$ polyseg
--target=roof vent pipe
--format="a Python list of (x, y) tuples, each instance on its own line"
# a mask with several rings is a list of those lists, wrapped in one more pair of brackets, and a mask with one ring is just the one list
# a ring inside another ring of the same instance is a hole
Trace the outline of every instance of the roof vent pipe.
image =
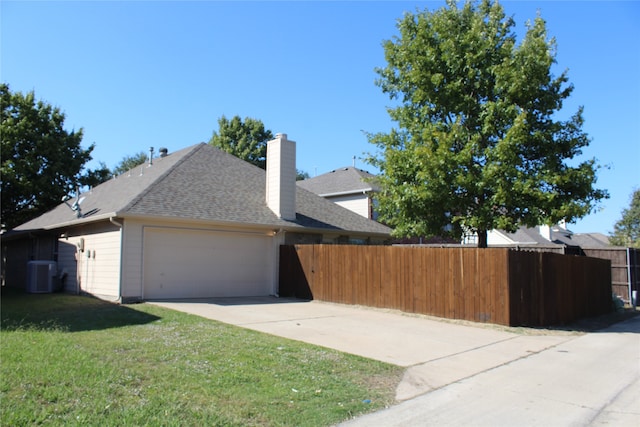
[(149, 166), (152, 166), (153, 162), (153, 159), (154, 147), (151, 146), (149, 152)]
[(164, 147), (161, 147), (159, 150), (161, 159), (162, 158), (165, 157), (168, 155), (168, 149)]

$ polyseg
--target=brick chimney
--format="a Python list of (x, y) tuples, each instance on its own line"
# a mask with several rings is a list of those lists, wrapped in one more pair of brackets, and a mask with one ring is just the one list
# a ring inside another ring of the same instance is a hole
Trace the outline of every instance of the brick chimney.
[(286, 134), (278, 133), (274, 140), (269, 141), (267, 145), (266, 172), (266, 199), (267, 205), (279, 218), (287, 220), (295, 220), (296, 216), (296, 149), (295, 142), (288, 140)]

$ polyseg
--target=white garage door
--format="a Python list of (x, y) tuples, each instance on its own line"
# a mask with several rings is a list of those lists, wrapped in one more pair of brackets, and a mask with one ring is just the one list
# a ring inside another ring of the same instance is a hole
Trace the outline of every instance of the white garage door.
[(146, 228), (144, 232), (144, 299), (177, 298), (224, 297), (235, 296), (264, 296), (273, 293), (271, 285), (275, 260), (272, 241), (269, 236), (232, 232), (215, 232), (200, 230)]

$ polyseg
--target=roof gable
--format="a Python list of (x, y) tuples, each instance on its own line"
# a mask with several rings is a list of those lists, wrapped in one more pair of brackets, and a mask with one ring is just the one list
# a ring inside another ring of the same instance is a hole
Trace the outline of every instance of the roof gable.
[(371, 191), (379, 191), (379, 187), (375, 182), (375, 175), (363, 170), (353, 167), (342, 167), (318, 176), (301, 181), (297, 183), (300, 187), (324, 197), (341, 194), (359, 193)]

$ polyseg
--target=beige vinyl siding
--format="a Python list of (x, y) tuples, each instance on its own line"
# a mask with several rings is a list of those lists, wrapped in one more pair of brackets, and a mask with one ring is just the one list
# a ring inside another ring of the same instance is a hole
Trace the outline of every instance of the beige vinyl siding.
[(358, 194), (354, 195), (331, 197), (327, 199), (357, 214), (366, 218), (369, 218), (370, 213), (369, 204), (369, 197), (365, 194)]
[(122, 265), (121, 288), (121, 296), (124, 301), (142, 299), (142, 258), (143, 250), (142, 246), (143, 242), (142, 236), (143, 230), (143, 222), (132, 219), (126, 219), (123, 223)]
[(103, 298), (118, 298), (120, 285), (120, 229), (109, 223), (82, 229), (68, 231), (66, 236), (59, 238), (58, 271), (64, 270), (67, 274), (65, 281), (65, 291), (84, 292)]
[(59, 238), (58, 259), (58, 274), (65, 274), (64, 283), (64, 290), (68, 292), (78, 292), (78, 286), (76, 253), (77, 249), (76, 245), (79, 241), (81, 237), (72, 237), (67, 239), (63, 238)]

